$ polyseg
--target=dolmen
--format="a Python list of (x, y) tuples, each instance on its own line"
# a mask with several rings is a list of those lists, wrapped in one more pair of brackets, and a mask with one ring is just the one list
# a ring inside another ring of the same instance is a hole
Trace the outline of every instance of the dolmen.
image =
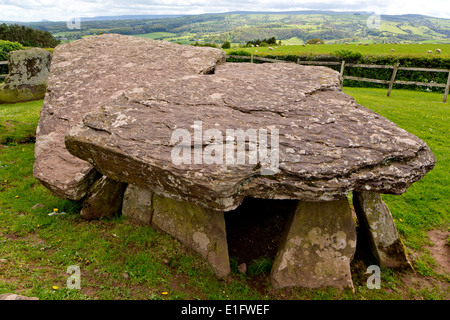
[(326, 67), (306, 66), (291, 63), (259, 64), (225, 62), (225, 52), (214, 48), (187, 46), (121, 35), (108, 34), (87, 38), (55, 47), (36, 138), (34, 176), (59, 197), (83, 202), (81, 216), (89, 220), (122, 215), (157, 228), (173, 236), (207, 260), (218, 277), (226, 277), (230, 272), (225, 215), (239, 207), (245, 198), (284, 200), (296, 200), (296, 208), (287, 218), (270, 277), (273, 288), (296, 287), (316, 288), (320, 287), (353, 288), (350, 265), (356, 250), (356, 229), (348, 198), (351, 193), (359, 225), (369, 238), (372, 251), (380, 266), (398, 268), (409, 267), (410, 263), (389, 210), (381, 198), (381, 194), (401, 194), (433, 168), (436, 160), (426, 143), (374, 112), (356, 103), (354, 99), (342, 92), (342, 79), (338, 73)]

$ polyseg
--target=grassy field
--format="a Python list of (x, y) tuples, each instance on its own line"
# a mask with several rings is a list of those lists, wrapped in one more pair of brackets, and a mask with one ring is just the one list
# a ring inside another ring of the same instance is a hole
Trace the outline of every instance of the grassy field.
[(171, 38), (177, 36), (175, 33), (165, 32), (152, 32), (154, 33), (140, 34), (135, 36), (137, 37), (141, 37), (151, 39), (167, 38)]
[[(225, 49), (227, 53), (231, 51), (240, 50), (244, 50), (250, 53), (261, 55), (268, 55), (307, 54), (330, 54), (336, 51), (345, 50), (350, 50), (355, 52), (359, 52), (364, 55), (382, 55), (405, 56), (431, 56), (450, 57), (450, 44), (376, 44), (371, 43), (368, 45), (358, 45), (354, 43), (346, 45), (346, 44), (307, 45), (304, 47), (301, 45), (293, 45), (271, 46), (275, 50), (271, 50), (267, 47), (239, 48)], [(437, 48), (441, 49), (441, 53), (437, 55), (436, 50)], [(431, 54), (427, 53), (428, 49), (434, 52)], [(395, 50), (395, 52), (391, 52), (391, 48)]]
[[(232, 275), (225, 280), (218, 280), (208, 265), (200, 257), (169, 236), (153, 229), (119, 217), (113, 219), (88, 222), (79, 217), (80, 204), (55, 197), (32, 176), (34, 157), (33, 134), (37, 124), (42, 101), (0, 106), (0, 294), (13, 292), (46, 300), (83, 299), (122, 300), (145, 299), (153, 300), (190, 299), (271, 299), (326, 300), (349, 299), (361, 300), (422, 299), (450, 300), (450, 276), (439, 271), (427, 233), (431, 230), (449, 231), (450, 157), (449, 128), (450, 103), (442, 104), (442, 94), (395, 90), (388, 99), (385, 89), (344, 88), (345, 92), (355, 97), (358, 102), (386, 117), (427, 142), (437, 158), (437, 165), (424, 179), (412, 185), (403, 196), (382, 196), (391, 210), (410, 257), (414, 261), (415, 271), (398, 271), (381, 268), (381, 290), (366, 288), (366, 265), (359, 260), (351, 264), (355, 291), (329, 289), (311, 290), (295, 288), (276, 291), (271, 288), (267, 272), (270, 261), (260, 260), (250, 265), (247, 275), (239, 273), (232, 257)], [(66, 282), (69, 275), (65, 272), (71, 264), (81, 268), (81, 290), (67, 289)], [(61, 213), (49, 216), (52, 212)]]

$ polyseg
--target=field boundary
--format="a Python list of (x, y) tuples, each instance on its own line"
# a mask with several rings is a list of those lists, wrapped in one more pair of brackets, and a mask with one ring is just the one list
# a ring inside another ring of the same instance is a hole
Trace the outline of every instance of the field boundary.
[[(445, 88), (443, 102), (447, 101), (450, 85), (450, 69), (425, 68), (413, 67), (401, 67), (398, 63), (394, 65), (355, 64), (343, 62), (329, 61), (301, 61), (299, 57), (296, 62), (277, 59), (273, 59), (256, 56), (252, 54), (249, 56), (231, 55), (227, 55), (226, 58), (249, 60), (251, 64), (255, 61), (259, 61), (277, 63), (281, 62), (286, 63), (293, 63), (305, 65), (328, 66), (340, 66), (340, 74), (344, 80), (350, 80), (368, 82), (389, 85), (387, 95), (389, 97), (394, 84), (412, 85), (421, 86)], [(398, 70), (413, 71), (436, 72), (444, 72), (448, 73), (447, 83), (435, 83), (395, 80)], [(345, 67), (370, 68), (377, 68), (392, 69), (392, 75), (390, 80), (385, 80), (348, 76), (344, 76)]]
[[(0, 61), (0, 65), (8, 65), (8, 61)], [(5, 78), (6, 78), (7, 74), (0, 74), (0, 79)]]

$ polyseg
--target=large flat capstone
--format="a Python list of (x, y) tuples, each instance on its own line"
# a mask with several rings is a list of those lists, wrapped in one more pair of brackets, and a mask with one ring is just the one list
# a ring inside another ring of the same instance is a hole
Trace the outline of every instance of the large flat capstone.
[(65, 149), (64, 138), (69, 129), (80, 122), (86, 114), (106, 104), (113, 99), (122, 95), (124, 91), (154, 83), (161, 79), (169, 80), (181, 77), (212, 72), (213, 67), (225, 60), (225, 53), (217, 49), (186, 46), (160, 41), (153, 41), (136, 37), (109, 34), (100, 36), (92, 37), (55, 47), (49, 78), (47, 91), (42, 108), (36, 136), (34, 176), (58, 196), (74, 200), (80, 200), (99, 176), (91, 164), (72, 155)]
[[(353, 98), (341, 92), (339, 73), (324, 67), (310, 67), (284, 63), (258, 65), (225, 63), (216, 67), (214, 74), (181, 76), (175, 79), (149, 79), (146, 85), (126, 90), (118, 97), (93, 110), (68, 132), (65, 142), (69, 152), (88, 162), (102, 173), (115, 180), (132, 184), (151, 190), (160, 195), (221, 211), (235, 209), (245, 197), (280, 199), (295, 199), (305, 201), (330, 201), (342, 199), (352, 190), (397, 194), (405, 192), (410, 184), (420, 179), (434, 166), (435, 158), (426, 143), (388, 120), (356, 103)], [(268, 153), (275, 151), (278, 163), (274, 174), (261, 174), (264, 167), (260, 157), (262, 143), (261, 128), (267, 132)], [(246, 143), (239, 143), (236, 134), (240, 129), (247, 134)], [(244, 160), (240, 163), (237, 156), (242, 145), (246, 147)], [(228, 147), (236, 151), (228, 162)], [(255, 144), (248, 143), (252, 132), (256, 138)], [(278, 144), (273, 143), (274, 132), (278, 133)]]

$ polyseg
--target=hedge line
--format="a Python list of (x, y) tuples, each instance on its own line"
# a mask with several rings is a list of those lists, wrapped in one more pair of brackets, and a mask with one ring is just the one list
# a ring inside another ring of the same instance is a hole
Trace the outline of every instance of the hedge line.
[[(444, 69), (450, 69), (450, 58), (436, 57), (397, 56), (379, 55), (371, 55), (363, 56), (359, 53), (344, 50), (330, 55), (323, 54), (285, 55), (263, 55), (267, 58), (296, 62), (298, 58), (302, 61), (329, 61), (340, 62), (344, 59), (347, 63), (364, 64), (387, 65), (394, 65), (398, 62), (401, 67), (414, 67)], [(448, 73), (444, 72), (436, 72), (414, 71), (398, 70), (395, 80), (424, 82), (447, 83)], [(343, 75), (384, 80), (390, 80), (392, 75), (392, 69), (364, 68), (346, 67)], [(387, 87), (387, 85), (359, 81), (345, 80), (343, 85), (358, 87)], [(443, 88), (428, 87), (420, 86), (395, 84), (393, 88), (400, 88), (416, 90), (428, 90), (443, 92)], [(248, 52), (239, 50), (228, 53), (232, 55), (250, 56)], [(227, 61), (234, 62), (247, 62), (250, 60), (236, 59), (227, 59)], [(328, 66), (339, 72), (341, 66)], [(255, 59), (254, 63), (259, 63)]]

